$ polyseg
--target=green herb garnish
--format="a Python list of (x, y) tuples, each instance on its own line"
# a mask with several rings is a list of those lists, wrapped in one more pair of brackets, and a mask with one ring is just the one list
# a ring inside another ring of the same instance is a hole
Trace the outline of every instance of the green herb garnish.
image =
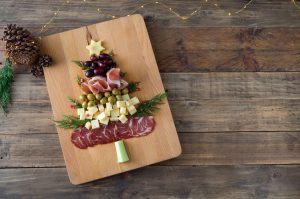
[(0, 112), (8, 113), (7, 112), (7, 107), (11, 100), (11, 98), (10, 91), (13, 80), (13, 75), (12, 62), (7, 58), (4, 63), (3, 69), (2, 67), (0, 70)]
[(86, 123), (92, 121), (89, 119), (81, 120), (78, 118), (73, 116), (67, 115), (63, 115), (64, 119), (60, 120), (57, 121), (53, 120), (59, 128), (68, 129), (75, 129), (81, 127), (83, 127)]
[(127, 87), (130, 94), (131, 93), (137, 91), (138, 91), (141, 89), (137, 86), (139, 86), (140, 82), (132, 82), (130, 83), (129, 83)]
[(81, 104), (77, 101), (79, 100), (76, 100), (68, 96), (68, 100), (73, 104), (71, 106), (75, 108), (82, 108)]
[(162, 104), (163, 104), (163, 99), (167, 97), (167, 93), (163, 93), (155, 96), (151, 99), (150, 100), (146, 100), (140, 103), (138, 107), (135, 109), (137, 109), (137, 113), (136, 111), (135, 115), (140, 117), (143, 116), (150, 116), (154, 115), (155, 112), (159, 109), (158, 106)]
[(87, 70), (91, 68), (87, 66), (86, 66), (83, 64), (81, 63), (83, 62), (76, 60), (71, 61), (76, 64), (76, 65), (80, 67), (84, 70)]
[(78, 75), (76, 76), (76, 80), (79, 86), (80, 84), (81, 86), (81, 80), (82, 78)]

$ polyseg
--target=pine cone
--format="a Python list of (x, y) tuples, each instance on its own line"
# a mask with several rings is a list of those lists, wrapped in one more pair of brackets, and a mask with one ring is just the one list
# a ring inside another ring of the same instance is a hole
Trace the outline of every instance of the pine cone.
[(41, 66), (37, 65), (33, 65), (31, 68), (31, 72), (35, 77), (42, 76), (44, 75), (43, 68)]
[(2, 39), (4, 41), (6, 41), (6, 50), (9, 57), (15, 62), (21, 64), (28, 65), (32, 64), (36, 61), (38, 57), (37, 56), (39, 53), (39, 49), (37, 41), (34, 38), (28, 30), (21, 27), (19, 27), (14, 24), (9, 24), (4, 30), (4, 35)]
[(52, 58), (48, 55), (44, 55), (39, 57), (38, 65), (41, 67), (50, 67), (48, 66), (52, 65)]

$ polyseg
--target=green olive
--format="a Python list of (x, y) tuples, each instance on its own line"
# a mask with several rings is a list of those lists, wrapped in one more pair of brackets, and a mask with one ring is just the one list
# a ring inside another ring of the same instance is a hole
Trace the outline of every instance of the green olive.
[(103, 96), (101, 93), (96, 94), (95, 96), (97, 100), (101, 100)]
[(79, 101), (82, 102), (86, 101), (87, 97), (85, 94), (83, 94), (79, 96)]
[(93, 101), (89, 101), (88, 103), (88, 107), (90, 107), (95, 106), (95, 102)]
[(82, 108), (87, 108), (88, 107), (88, 103), (85, 101), (81, 104), (82, 106)]
[(107, 92), (104, 93), (104, 96), (108, 98), (110, 95), (111, 97), (111, 93), (107, 91)]
[(95, 100), (95, 95), (91, 94), (88, 94), (87, 97), (88, 100), (91, 101)]
[(116, 95), (120, 94), (118, 89), (116, 88), (115, 87), (112, 91), (113, 96), (114, 95)]
[(121, 95), (116, 95), (117, 102), (118, 101), (122, 101), (123, 99)]
[(129, 92), (128, 88), (124, 88), (122, 91), (123, 94), (128, 94)]
[(108, 99), (108, 100), (111, 104), (115, 104), (117, 100), (115, 96), (110, 96)]
[(107, 103), (107, 99), (108, 98), (104, 97), (100, 100), (100, 103), (104, 105), (105, 104)]

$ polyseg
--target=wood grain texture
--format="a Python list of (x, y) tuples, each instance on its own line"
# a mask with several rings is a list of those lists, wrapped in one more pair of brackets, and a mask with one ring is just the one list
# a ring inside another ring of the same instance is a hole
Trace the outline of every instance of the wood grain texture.
[[(132, 81), (142, 81), (141, 89), (148, 91), (146, 92), (139, 92), (135, 95), (141, 100), (149, 99), (158, 94), (164, 92), (162, 81), (157, 66), (143, 18), (139, 15), (133, 15), (133, 16), (121, 18), (62, 33), (51, 35), (42, 39), (42, 44), (46, 53), (51, 55), (56, 62), (53, 66), (44, 69), (46, 82), (55, 121), (61, 119), (63, 115), (72, 115), (77, 114), (75, 110), (70, 108), (68, 100), (68, 96), (75, 97), (83, 93), (76, 82), (76, 78), (78, 74), (82, 74), (82, 69), (73, 64), (72, 60), (80, 59), (88, 59), (89, 55), (85, 48), (88, 43), (86, 37), (88, 29), (94, 40), (102, 40), (106, 49), (114, 49), (115, 59), (122, 71), (127, 71), (126, 79)], [(125, 140), (126, 146), (131, 161), (121, 164), (117, 162), (114, 143), (99, 145), (83, 150), (76, 147), (70, 140), (70, 134), (74, 129), (63, 129), (57, 128), (58, 134), (71, 183), (75, 184), (79, 184), (138, 168), (151, 164), (176, 157), (181, 154), (181, 149), (172, 115), (167, 100), (155, 115), (155, 127), (152, 133), (147, 136)]]
[[(300, 132), (234, 132), (230, 133), (179, 133), (179, 137), (182, 145), (182, 155), (175, 159), (158, 164), (168, 166), (187, 165), (224, 165), (247, 164), (300, 164)], [(33, 167), (64, 167), (65, 165), (59, 144), (57, 134), (16, 134), (14, 135), (0, 135), (0, 168)]]
[(180, 198), (233, 199), (249, 198), (250, 199), (263, 199), (267, 198), (278, 199), (299, 199), (299, 194), (300, 174), (298, 165), (285, 165), (281, 166), (198, 166), (194, 167), (190, 166), (175, 166), (171, 167), (161, 166), (153, 166), (111, 177), (98, 181), (77, 186), (69, 185), (65, 168), (59, 168), (45, 169), (41, 168), (15, 169), (0, 169), (0, 198), (55, 198), (59, 199), (100, 198), (119, 198), (124, 199), (135, 198), (139, 199), (146, 198), (154, 198), (158, 199), (173, 198)]

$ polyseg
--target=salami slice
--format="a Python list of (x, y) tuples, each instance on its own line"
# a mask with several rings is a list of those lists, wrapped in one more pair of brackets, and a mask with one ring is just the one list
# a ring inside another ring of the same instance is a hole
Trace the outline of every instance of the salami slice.
[(72, 143), (76, 146), (81, 149), (86, 149), (87, 147), (91, 147), (98, 144), (105, 144), (113, 142), (120, 140), (125, 139), (136, 137), (145, 136), (152, 132), (154, 128), (155, 124), (154, 118), (151, 116), (147, 117), (130, 117), (126, 123), (116, 122), (111, 122), (107, 125), (100, 126), (100, 128), (88, 130), (88, 129), (84, 127), (79, 129), (75, 129), (72, 133), (71, 138)]

